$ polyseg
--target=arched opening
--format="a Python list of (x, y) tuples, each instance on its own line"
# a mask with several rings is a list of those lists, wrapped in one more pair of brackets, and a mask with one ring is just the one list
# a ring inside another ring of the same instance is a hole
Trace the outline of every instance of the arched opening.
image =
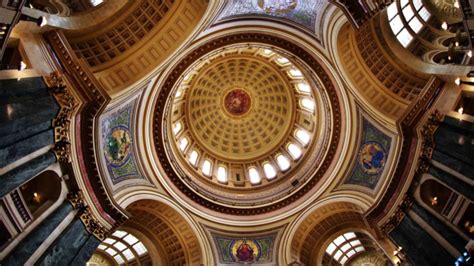
[(58, 200), (61, 193), (61, 182), (59, 176), (55, 172), (51, 171), (45, 171), (19, 188), (23, 199), (29, 211), (34, 219), (36, 219)]
[(457, 197), (457, 194), (450, 189), (433, 179), (430, 179), (424, 182), (423, 182), (420, 188), (420, 196), (422, 200), (426, 205), (431, 207), (434, 210), (440, 214), (443, 214), (443, 210), (447, 207), (449, 201), (453, 200), (453, 197)]
[(338, 202), (325, 205), (320, 207), (304, 218), (296, 230), (291, 243), (291, 262), (306, 265), (352, 265), (352, 261), (362, 260), (362, 257), (378, 258), (385, 263), (390, 264), (391, 262), (379, 245), (370, 235), (371, 230), (367, 227), (363, 214), (363, 210), (358, 206), (354, 204), (345, 202)]
[(190, 224), (173, 208), (163, 203), (153, 200), (139, 200), (129, 205), (126, 209), (132, 216), (123, 225), (100, 244), (89, 261), (89, 265), (95, 265), (103, 263), (110, 265), (198, 265), (203, 263), (200, 244)]

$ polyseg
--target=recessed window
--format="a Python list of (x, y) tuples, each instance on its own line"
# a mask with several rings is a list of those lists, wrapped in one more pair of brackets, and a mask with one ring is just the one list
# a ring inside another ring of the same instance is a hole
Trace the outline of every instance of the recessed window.
[(289, 169), (290, 167), (290, 162), (287, 157), (281, 154), (276, 157), (277, 161), (277, 163), (281, 171), (285, 171)]
[(295, 160), (299, 159), (301, 157), (302, 153), (301, 149), (296, 145), (292, 143), (288, 145), (288, 150), (292, 158)]
[(262, 53), (267, 56), (268, 56), (274, 53), (273, 52), (273, 51), (269, 49), (263, 49)]
[(197, 164), (198, 158), (199, 155), (197, 151), (193, 150), (190, 155), (189, 158), (189, 162), (194, 166), (198, 165)]
[(315, 105), (313, 100), (308, 98), (303, 98), (301, 101), (301, 105), (303, 108), (308, 110), (312, 112), (313, 110), (314, 112), (314, 105)]
[(264, 172), (267, 179), (272, 179), (276, 177), (276, 172), (274, 167), (269, 163), (265, 163), (263, 166)]
[(211, 173), (212, 165), (210, 161), (206, 159), (207, 160), (204, 160), (202, 167), (202, 173), (206, 176), (211, 176)]
[(140, 256), (148, 252), (147, 251), (147, 250), (145, 246), (140, 242), (136, 244), (133, 247), (137, 254)]
[(127, 249), (127, 246), (121, 242), (116, 242), (114, 245), (114, 247), (119, 251), (123, 251), (126, 247)]
[(109, 248), (104, 251), (106, 252), (111, 256), (113, 256), (117, 254), (117, 250), (116, 252), (113, 248)]
[(189, 143), (187, 138), (185, 137), (183, 137), (179, 142), (179, 147), (181, 151), (184, 151), (188, 145)]
[(361, 242), (357, 239), (357, 235), (353, 232), (349, 232), (335, 238), (328, 246), (326, 249), (326, 253), (331, 256), (332, 256), (334, 260), (338, 261), (340, 264), (344, 264), (350, 258), (356, 254), (365, 251), (365, 248), (363, 247)]
[(135, 257), (131, 251), (130, 249), (127, 249), (122, 252), (122, 253), (128, 261), (129, 261), (135, 258)]
[(227, 183), (228, 178), (227, 177), (227, 169), (223, 166), (219, 166), (217, 172), (217, 180), (222, 183)]
[(262, 181), (261, 180), (260, 176), (256, 168), (252, 167), (253, 168), (249, 168), (249, 175), (251, 184), (258, 184)]
[[(415, 34), (419, 33), (422, 29), (424, 25), (417, 16), (421, 17), (425, 22), (429, 19), (431, 15), (420, 0), (413, 1), (413, 6), (409, 4), (408, 0), (400, 0), (401, 13), (399, 11), (396, 0), (387, 8), (387, 14), (390, 27), (393, 33), (397, 39), (403, 47), (407, 47), (415, 37), (411, 34), (409, 30), (410, 28)], [(404, 21), (406, 21), (406, 25)]]
[(299, 142), (300, 141), (305, 147), (308, 144), (310, 140), (310, 136), (308, 132), (304, 130), (300, 129), (297, 129), (295, 135)]
[(181, 122), (176, 122), (173, 127), (173, 133), (176, 135), (181, 131), (182, 127), (182, 126)]
[(301, 93), (310, 93), (311, 89), (309, 85), (306, 83), (298, 83), (297, 86), (297, 90)]
[(298, 69), (294, 68), (289, 71), (290, 75), (290, 76), (295, 77), (301, 77), (303, 76), (301, 71)]
[(179, 88), (176, 92), (175, 97), (178, 98), (182, 96), (182, 89)]
[(103, 241), (106, 243), (111, 245), (116, 242), (116, 240), (109, 238), (107, 238)]
[(103, 0), (90, 0), (91, 3), (94, 7), (99, 5), (103, 3)]
[(118, 255), (114, 256), (115, 261), (120, 265), (120, 264), (124, 264), (125, 262), (123, 258), (122, 259), (121, 255)]
[(290, 62), (287, 58), (283, 57), (278, 57), (276, 60), (278, 63), (282, 65), (287, 64)]
[(139, 240), (135, 237), (132, 235), (130, 234), (128, 235), (124, 238), (122, 239), (124, 240), (130, 245), (132, 245), (138, 242)]
[(117, 230), (111, 235), (117, 239), (108, 238), (99, 245), (99, 249), (104, 250), (112, 257), (113, 257), (118, 264), (124, 264), (125, 260), (130, 261), (137, 259), (131, 249), (131, 246), (138, 256), (144, 255), (148, 252), (145, 246), (136, 237), (129, 233), (121, 230)]

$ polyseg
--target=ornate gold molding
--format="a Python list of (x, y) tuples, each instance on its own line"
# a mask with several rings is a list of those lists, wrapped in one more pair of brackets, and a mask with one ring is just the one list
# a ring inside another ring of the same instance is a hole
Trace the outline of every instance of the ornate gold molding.
[(389, 219), (385, 224), (381, 226), (381, 230), (384, 235), (388, 235), (393, 229), (397, 227), (413, 204), (413, 199), (407, 194), (406, 193), (400, 205), (398, 206), (396, 211)]
[[(429, 161), (431, 160), (433, 154), (435, 143), (434, 138), (434, 134), (443, 118), (443, 115), (436, 109), (430, 116), (427, 121), (423, 126), (421, 131), (422, 139), (422, 148), (421, 154), (418, 161), (418, 166), (415, 175), (415, 179), (425, 173), (428, 172), (430, 165)], [(396, 227), (397, 227), (404, 217), (406, 213), (411, 207), (413, 203), (412, 197), (405, 194), (404, 198), (393, 215), (389, 219), (381, 228), (382, 233), (386, 235)]]
[(88, 232), (92, 234), (97, 238), (102, 241), (106, 238), (109, 232), (106, 228), (101, 225), (99, 221), (95, 218), (91, 211), (90, 207), (86, 205), (82, 191), (78, 190), (80, 191), (74, 192), (70, 192), (68, 195), (67, 200), (70, 202), (74, 209), (78, 211), (77, 215), (81, 220), (85, 227)]
[(58, 161), (67, 163), (71, 162), (70, 137), (69, 137), (71, 117), (76, 106), (78, 105), (77, 102), (70, 92), (64, 79), (59, 72), (53, 72), (46, 79), (49, 86), (49, 90), (57, 102), (60, 107), (57, 117), (53, 119), (52, 123), (54, 130), (54, 140), (55, 144), (53, 149)]

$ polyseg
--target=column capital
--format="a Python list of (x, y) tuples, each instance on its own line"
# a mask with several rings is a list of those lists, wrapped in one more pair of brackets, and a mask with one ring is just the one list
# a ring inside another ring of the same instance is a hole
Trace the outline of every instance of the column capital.
[(381, 226), (381, 230), (384, 235), (387, 235), (394, 229), (398, 226), (405, 216), (406, 214), (413, 204), (413, 198), (407, 194), (405, 194), (403, 199), (400, 204), (397, 208), (395, 212), (389, 219), (386, 223)]

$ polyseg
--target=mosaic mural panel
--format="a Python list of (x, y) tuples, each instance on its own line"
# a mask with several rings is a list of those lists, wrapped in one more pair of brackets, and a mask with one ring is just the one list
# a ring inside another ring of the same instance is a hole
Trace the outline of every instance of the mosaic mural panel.
[(271, 18), (283, 18), (299, 24), (303, 26), (312, 32), (315, 30), (317, 16), (325, 1), (323, 0), (232, 0), (228, 5), (221, 18), (227, 18), (246, 15), (254, 15), (265, 16)]
[(391, 138), (373, 125), (366, 119), (364, 117), (362, 124), (362, 135), (355, 163), (351, 173), (345, 183), (358, 185), (373, 189), (375, 188), (384, 169), (391, 143)]
[(138, 170), (133, 148), (133, 132), (131, 129), (131, 124), (133, 103), (119, 109), (110, 114), (106, 118), (102, 120), (102, 147), (108, 172), (114, 185), (122, 181), (133, 178), (143, 178), (140, 174)]
[(276, 264), (275, 243), (276, 245), (277, 232), (272, 233), (272, 234), (256, 236), (235, 236), (212, 234), (213, 239), (216, 246), (219, 258), (219, 262), (222, 264), (238, 265), (243, 264)]

